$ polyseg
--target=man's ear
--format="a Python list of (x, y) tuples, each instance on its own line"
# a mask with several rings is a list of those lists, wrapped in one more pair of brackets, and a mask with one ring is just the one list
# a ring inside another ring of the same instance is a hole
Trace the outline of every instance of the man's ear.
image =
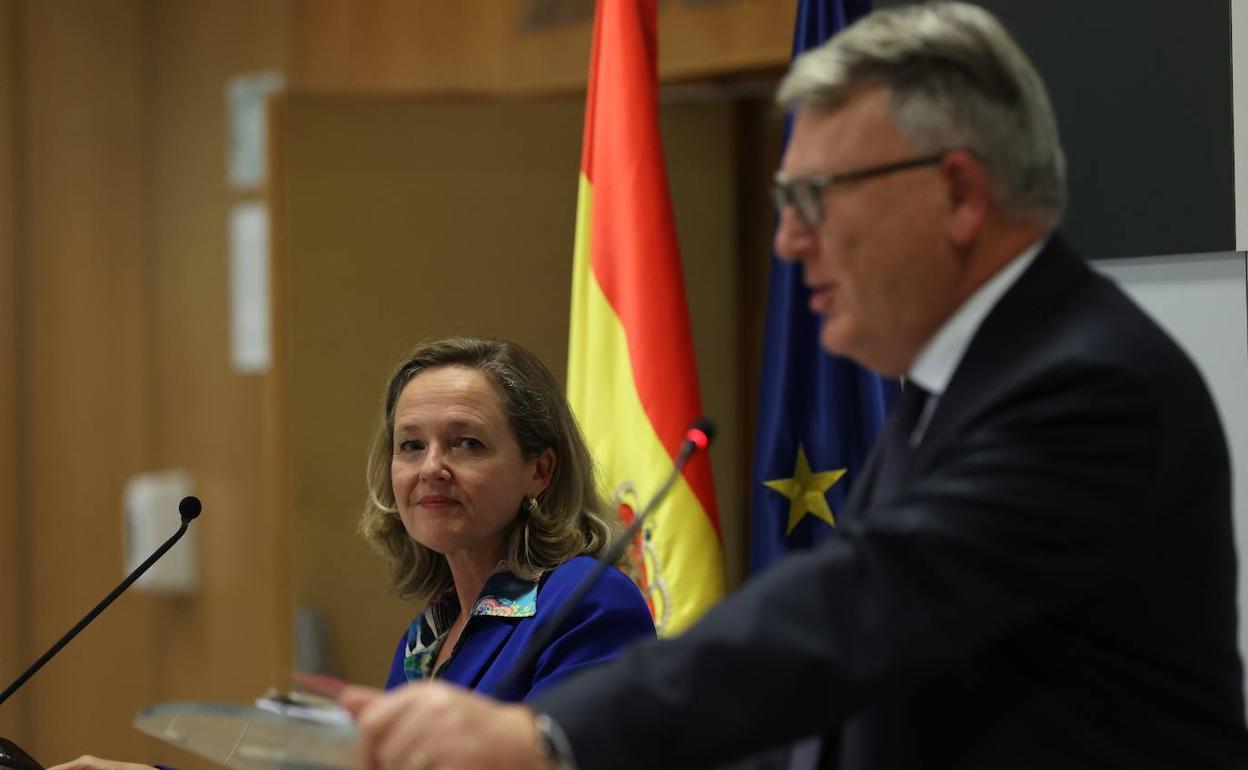
[(940, 169), (946, 181), (950, 213), (948, 234), (953, 245), (960, 252), (968, 248), (977, 241), (983, 228), (992, 199), (991, 183), (985, 166), (968, 150), (951, 150), (940, 163)]
[(557, 463), (557, 457), (553, 449), (548, 447), (537, 456), (534, 466), (534, 470), (529, 487), (529, 497), (535, 497), (547, 488), (551, 482)]

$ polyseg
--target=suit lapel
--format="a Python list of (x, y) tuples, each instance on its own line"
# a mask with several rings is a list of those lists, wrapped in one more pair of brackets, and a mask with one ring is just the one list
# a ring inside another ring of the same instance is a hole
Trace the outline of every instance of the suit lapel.
[(473, 630), (473, 637), (470, 645), (466, 645), (462, 651), (457, 652), (457, 656), (462, 654), (467, 659), (452, 661), (465, 668), (456, 676), (456, 681), (461, 681), (471, 689), (476, 689), (481, 683), (482, 677), (490, 671), (493, 664), (503, 650), (515, 630), (515, 623), (506, 619), (486, 616), (472, 619), (479, 626)]
[(1090, 269), (1068, 246), (1059, 234), (1054, 233), (1037, 258), (1001, 298), (984, 319), (963, 356), (948, 387), (938, 400), (916, 454), (915, 465), (920, 465), (964, 427), (985, 405), (985, 395), (1016, 367), (1019, 347), (1033, 334), (1042, 333), (1050, 316), (1070, 295), (1076, 285), (1091, 275)]
[[(1020, 337), (1042, 328), (1045, 320), (1070, 293), (1073, 287), (1090, 274), (1090, 269), (1070, 249), (1060, 235), (1054, 233), (1036, 259), (986, 316), (969, 345), (948, 387), (938, 400), (913, 460), (913, 468), (920, 468), (972, 418), (983, 402), (983, 394), (1010, 368)], [(886, 498), (890, 490), (880, 489), (882, 458), (889, 442), (885, 440), (895, 429), (896, 414), (890, 414), (864, 465), (863, 471), (845, 506), (845, 513), (852, 518), (861, 518), (872, 505)]]
[(875, 487), (879, 476), (880, 458), (883, 452), (884, 437), (890, 433), (895, 414), (890, 414), (873, 444), (864, 463), (863, 468), (856, 483), (851, 490), (842, 515), (851, 520), (861, 515), (859, 511), (869, 507), (871, 501), (875, 499)]

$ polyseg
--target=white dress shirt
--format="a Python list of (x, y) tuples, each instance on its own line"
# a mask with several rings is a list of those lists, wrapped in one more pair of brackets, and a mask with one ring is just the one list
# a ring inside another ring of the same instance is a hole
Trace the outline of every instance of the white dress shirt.
[(1047, 234), (1023, 250), (982, 285), (951, 315), (921, 349), (906, 376), (906, 381), (912, 381), (930, 393), (910, 440), (912, 446), (917, 446), (926, 428), (936, 404), (951, 380), (967, 348), (983, 321), (1002, 296), (1009, 290), (1038, 255), (1047, 240)]

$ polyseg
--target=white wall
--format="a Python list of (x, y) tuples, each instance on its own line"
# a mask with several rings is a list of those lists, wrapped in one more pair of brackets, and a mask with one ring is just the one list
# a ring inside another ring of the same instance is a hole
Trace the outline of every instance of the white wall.
[(1239, 583), (1240, 649), (1243, 660), (1248, 664), (1248, 255), (1234, 253), (1154, 257), (1097, 262), (1095, 267), (1118, 282), (1139, 304), (1170, 332), (1196, 362), (1206, 378), (1223, 421), (1230, 446), (1234, 483), (1235, 535), (1240, 564)]
[(1236, 204), (1235, 227), (1236, 233), (1235, 248), (1240, 251), (1248, 250), (1248, 0), (1230, 0), (1232, 89), (1232, 112), (1234, 159), (1234, 192)]

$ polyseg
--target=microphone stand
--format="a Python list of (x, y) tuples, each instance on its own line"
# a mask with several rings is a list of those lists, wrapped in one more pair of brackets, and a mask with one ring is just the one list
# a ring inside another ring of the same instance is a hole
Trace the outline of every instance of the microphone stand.
[[(198, 517), (203, 508), (201, 502), (195, 496), (187, 496), (179, 504), (181, 523), (177, 531), (129, 575), (111, 592), (0, 694), (1, 705), (21, 687), (133, 583), (140, 577), (184, 535), (191, 521)], [(43, 770), (37, 762), (13, 742), (0, 737), (0, 768), (9, 768), (13, 770)]]

